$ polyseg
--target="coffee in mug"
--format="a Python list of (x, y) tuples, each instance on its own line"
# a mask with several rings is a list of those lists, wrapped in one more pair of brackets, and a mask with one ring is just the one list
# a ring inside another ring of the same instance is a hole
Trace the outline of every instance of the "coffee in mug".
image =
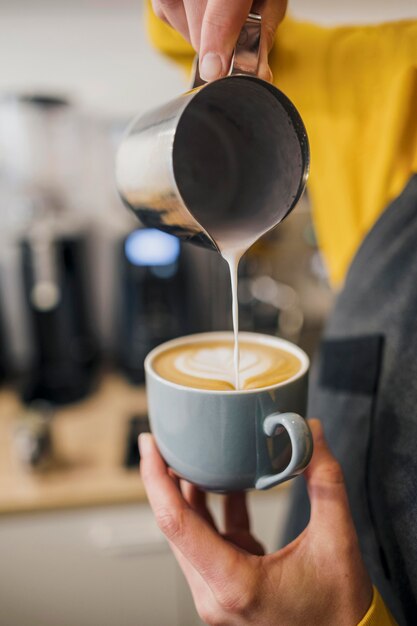
[[(230, 340), (224, 339), (215, 341), (200, 340), (168, 348), (157, 355), (153, 361), (153, 368), (158, 375), (167, 380), (177, 384), (198, 389), (219, 390), (235, 390), (234, 353), (234, 343)], [(239, 374), (240, 390), (259, 389), (280, 383), (293, 377), (301, 369), (302, 363), (296, 355), (273, 344), (258, 339), (257, 341), (239, 340)]]
[(212, 332), (175, 339), (157, 347), (146, 357), (145, 366), (149, 416), (151, 428), (162, 456), (176, 474), (204, 489), (221, 492), (268, 488), (285, 481), (302, 472), (309, 462), (312, 452), (312, 438), (310, 430), (302, 415), (305, 415), (309, 361), (308, 356), (298, 347), (280, 338), (254, 333), (240, 332), (241, 354), (240, 389), (234, 387), (234, 335), (229, 332)]

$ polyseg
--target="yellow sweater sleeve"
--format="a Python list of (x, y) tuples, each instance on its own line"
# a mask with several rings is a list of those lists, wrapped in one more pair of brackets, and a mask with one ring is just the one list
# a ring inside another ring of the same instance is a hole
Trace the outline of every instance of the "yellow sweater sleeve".
[(270, 60), (276, 83), (293, 101), (302, 115), (309, 135), (311, 150), (311, 171), (309, 189), (318, 240), (334, 284), (340, 284), (358, 247), (387, 205), (402, 191), (412, 174), (417, 172), (417, 21), (406, 21), (363, 26), (325, 28), (310, 24), (286, 20), (279, 29)]
[[(311, 145), (311, 170), (309, 188), (318, 240), (334, 285), (340, 284), (359, 245), (388, 203), (401, 192), (411, 175), (417, 172), (417, 21), (403, 21), (376, 25), (326, 28), (286, 18), (279, 28), (270, 58), (275, 84), (294, 101), (305, 122)], [(148, 28), (153, 44), (166, 54), (175, 58), (188, 71), (194, 54), (190, 45), (171, 28), (156, 18), (148, 5)]]
[(366, 614), (357, 626), (398, 626), (382, 599), (377, 589), (374, 587), (373, 597), (371, 605)]
[(150, 0), (147, 0), (145, 12), (146, 19), (146, 23), (148, 35), (152, 44), (164, 54), (173, 59), (181, 65), (188, 71), (190, 70), (195, 52), (190, 44), (176, 31), (163, 21), (157, 18), (152, 10)]

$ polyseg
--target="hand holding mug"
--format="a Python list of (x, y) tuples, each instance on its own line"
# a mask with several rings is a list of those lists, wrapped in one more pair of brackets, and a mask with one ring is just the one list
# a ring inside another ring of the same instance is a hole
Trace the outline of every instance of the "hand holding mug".
[(153, 350), (145, 359), (145, 367), (149, 417), (151, 428), (162, 456), (177, 475), (207, 490), (225, 492), (252, 489), (266, 489), (290, 479), (304, 471), (310, 460), (312, 452), (312, 437), (305, 419), (309, 362), (308, 356), (297, 346), (279, 338), (257, 333), (239, 332), (240, 356), (240, 377), (243, 387), (236, 390), (231, 384), (230, 375), (234, 378), (230, 364), (233, 357), (233, 334), (228, 332), (211, 332), (183, 337), (164, 343)]
[(225, 535), (218, 532), (206, 504), (204, 493), (187, 483), (181, 483), (169, 474), (151, 435), (140, 435), (141, 475), (158, 524), (167, 537), (191, 589), (197, 609), (202, 619), (209, 625), (304, 626), (310, 624), (352, 626), (360, 621), (370, 606), (372, 598), (372, 586), (361, 556), (357, 538), (350, 512), (341, 469), (326, 445), (320, 422), (311, 420), (315, 449), (312, 460), (305, 473), (311, 505), (311, 516), (309, 524), (302, 534), (290, 544), (277, 552), (263, 556), (261, 546), (251, 535), (244, 494), (230, 494), (225, 497)]

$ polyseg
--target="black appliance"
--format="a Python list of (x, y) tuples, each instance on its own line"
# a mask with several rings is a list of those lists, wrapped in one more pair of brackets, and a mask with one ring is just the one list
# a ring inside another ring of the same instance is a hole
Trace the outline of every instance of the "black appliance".
[(148, 417), (147, 415), (135, 415), (129, 419), (125, 447), (124, 462), (124, 466), (128, 468), (135, 468), (137, 471), (140, 461), (140, 454), (138, 446), (138, 438), (141, 433), (150, 432), (150, 427)]
[(186, 268), (183, 257), (183, 246), (177, 238), (155, 229), (142, 228), (135, 230), (122, 240), (120, 248), (120, 296), (117, 303), (118, 311), (118, 360), (120, 367), (130, 381), (138, 384), (144, 380), (144, 360), (147, 353), (162, 342), (190, 332), (189, 318), (192, 313), (186, 306), (187, 282)]
[[(83, 173), (86, 168), (82, 116), (66, 99), (46, 94), (14, 94), (0, 99), (0, 150), (2, 154), (2, 177), (0, 191), (7, 202), (2, 220), (2, 238), (11, 254), (3, 254), (7, 301), (6, 326), (14, 341), (14, 354), (19, 372), (23, 372), (21, 392), (24, 402), (44, 400), (51, 404), (64, 404), (82, 399), (91, 388), (97, 351), (95, 335), (90, 320), (91, 285), (87, 285), (86, 233), (90, 230), (86, 216), (87, 198), (84, 191)], [(16, 272), (13, 286), (10, 279), (10, 269)], [(23, 345), (17, 350), (17, 337)]]
[[(8, 372), (9, 353), (6, 341), (6, 334), (4, 324), (3, 315), (0, 307), (0, 383), (5, 379)], [(1, 299), (0, 304), (1, 306)]]
[(52, 404), (60, 405), (80, 400), (90, 391), (94, 381), (95, 366), (97, 361), (97, 346), (90, 319), (90, 313), (87, 297), (88, 286), (86, 272), (86, 238), (82, 235), (41, 242), (27, 240), (22, 243), (22, 265), (24, 289), (30, 321), (33, 346), (33, 355), (32, 362), (22, 384), (22, 394), (24, 401), (45, 400)]

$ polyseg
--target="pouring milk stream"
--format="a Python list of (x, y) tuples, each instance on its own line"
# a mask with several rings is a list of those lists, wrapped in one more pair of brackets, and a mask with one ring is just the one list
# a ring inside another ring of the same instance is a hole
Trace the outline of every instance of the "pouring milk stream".
[[(137, 216), (145, 226), (157, 228), (220, 253), (229, 265), (232, 293), (232, 312), (235, 346), (231, 366), (236, 389), (240, 388), (239, 371), (238, 311), (237, 279), (239, 260), (252, 244), (286, 217), (296, 205), (304, 190), (309, 171), (309, 149), (307, 135), (302, 121), (292, 102), (276, 87), (258, 78), (261, 19), (259, 15), (249, 14), (234, 51), (229, 76), (206, 84), (200, 79), (196, 62), (193, 89), (179, 97), (132, 121), (120, 146), (116, 159), (116, 181), (122, 200)], [(208, 372), (213, 364), (207, 363)]]
[(234, 370), (234, 385), (236, 390), (240, 390), (240, 381), (239, 372), (240, 368), (239, 331), (238, 289), (238, 269), (240, 261), (245, 252), (265, 233), (261, 232), (252, 235), (252, 239), (242, 242), (239, 237), (235, 242), (232, 237), (218, 242), (220, 253), (227, 263), (229, 268), (232, 297), (232, 316), (234, 340), (233, 366)]

